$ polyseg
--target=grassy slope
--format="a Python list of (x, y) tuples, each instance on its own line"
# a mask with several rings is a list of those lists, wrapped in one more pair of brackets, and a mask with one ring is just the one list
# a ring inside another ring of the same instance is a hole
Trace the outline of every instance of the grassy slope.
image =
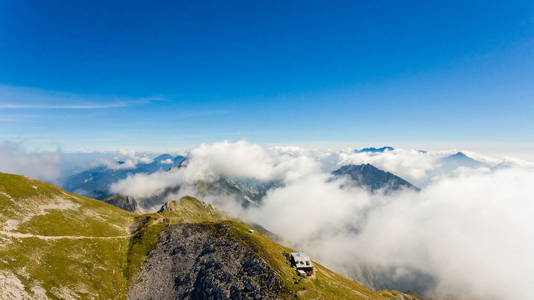
[(110, 236), (127, 235), (126, 227), (132, 223), (133, 215), (125, 211), (97, 200), (87, 198), (66, 192), (61, 189), (50, 184), (30, 179), (23, 176), (0, 173), (0, 230), (5, 229), (5, 223), (9, 220), (19, 222), (16, 232), (44, 235), (69, 235), (92, 236)]
[[(150, 251), (156, 247), (159, 233), (167, 228), (167, 224), (196, 223), (216, 230), (215, 224), (224, 223), (228, 229), (222, 234), (251, 248), (268, 263), (284, 282), (287, 298), (296, 296), (302, 299), (320, 298), (339, 299), (343, 298), (382, 299), (398, 299), (399, 292), (385, 291), (376, 292), (341, 276), (316, 263), (317, 269), (316, 276), (294, 283), (298, 278), (282, 253), (293, 251), (276, 243), (258, 232), (248, 233), (249, 227), (227, 216), (213, 207), (190, 197), (169, 203), (167, 210), (157, 214), (135, 215), (99, 201), (68, 193), (52, 185), (19, 176), (0, 173), (0, 231), (48, 236), (67, 236), (58, 239), (26, 238), (9, 237), (5, 232), (0, 234), (0, 278), (13, 275), (23, 284), (23, 291), (14, 292), (36, 299), (41, 289), (49, 298), (60, 298), (71, 295), (86, 298), (125, 299), (128, 283), (132, 281)], [(136, 231), (129, 237), (127, 229), (130, 224), (135, 224)], [(98, 238), (71, 238), (80, 236)]]
[[(51, 240), (36, 237), (24, 238), (9, 237), (6, 233), (0, 234), (0, 274), (15, 276), (24, 286), (24, 290), (14, 292), (20, 295), (25, 295), (30, 298), (36, 298), (39, 290), (44, 290), (48, 298), (60, 298), (77, 295), (86, 298), (100, 298), (113, 299), (125, 294), (128, 285), (122, 273), (126, 266), (126, 257), (129, 242), (127, 228), (133, 221), (134, 216), (129, 213), (98, 201), (68, 193), (52, 185), (20, 176), (0, 173), (0, 230), (10, 233), (21, 233), (45, 236), (102, 237), (126, 236), (126, 238), (72, 238), (68, 237)], [(0, 299), (3, 296), (0, 290)]]

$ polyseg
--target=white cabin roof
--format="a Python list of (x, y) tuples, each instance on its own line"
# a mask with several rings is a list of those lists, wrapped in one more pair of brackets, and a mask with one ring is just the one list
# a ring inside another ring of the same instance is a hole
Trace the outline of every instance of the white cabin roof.
[(294, 261), (297, 268), (306, 268), (313, 267), (313, 264), (309, 256), (303, 252), (293, 252), (295, 253), (291, 253), (291, 256)]

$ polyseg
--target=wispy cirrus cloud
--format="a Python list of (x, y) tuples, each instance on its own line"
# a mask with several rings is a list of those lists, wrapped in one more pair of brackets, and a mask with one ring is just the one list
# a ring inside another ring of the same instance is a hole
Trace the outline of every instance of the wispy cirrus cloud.
[(0, 109), (99, 109), (114, 108), (130, 106), (134, 104), (130, 102), (128, 103), (123, 103), (99, 104), (92, 104), (70, 105), (41, 105), (37, 104), (31, 105), (18, 104), (2, 103), (0, 105)]
[(149, 97), (139, 98), (121, 98), (109, 96), (95, 95), (89, 95), (52, 91), (34, 88), (5, 85), (0, 85), (0, 109), (58, 109), (75, 110), (98, 109), (104, 109), (119, 108), (131, 106), (148, 104), (155, 101), (162, 101), (163, 97), (158, 95)]

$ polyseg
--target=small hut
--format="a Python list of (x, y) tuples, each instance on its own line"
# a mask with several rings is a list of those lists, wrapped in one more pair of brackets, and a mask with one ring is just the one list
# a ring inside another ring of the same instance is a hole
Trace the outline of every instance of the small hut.
[(312, 262), (309, 256), (303, 252), (293, 252), (290, 256), (290, 261), (292, 265), (297, 271), (300, 275), (304, 272), (307, 276), (311, 276), (313, 273), (313, 269), (314, 267)]

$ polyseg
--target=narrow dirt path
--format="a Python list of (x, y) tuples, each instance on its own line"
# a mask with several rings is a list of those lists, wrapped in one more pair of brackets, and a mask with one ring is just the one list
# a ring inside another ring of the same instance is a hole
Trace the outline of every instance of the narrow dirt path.
[(101, 239), (105, 240), (110, 239), (124, 239), (132, 237), (133, 235), (112, 236), (106, 237), (81, 236), (49, 236), (29, 234), (16, 232), (0, 231), (0, 235), (3, 235), (8, 237), (19, 238), (36, 238), (44, 240), (48, 240), (69, 239), (77, 240), (84, 239)]

